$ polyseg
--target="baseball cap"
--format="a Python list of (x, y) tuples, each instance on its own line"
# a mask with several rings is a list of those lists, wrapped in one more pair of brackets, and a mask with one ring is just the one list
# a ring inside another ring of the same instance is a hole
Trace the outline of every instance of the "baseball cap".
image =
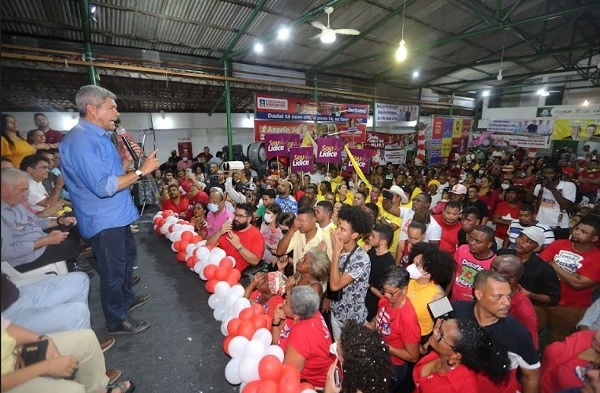
[(395, 194), (401, 197), (401, 203), (404, 204), (408, 203), (408, 199), (402, 188), (396, 185), (393, 185), (389, 190), (390, 192)]
[(542, 246), (545, 242), (545, 237), (541, 229), (534, 227), (526, 227), (521, 233), (528, 237), (531, 240), (538, 244), (538, 246)]
[(460, 195), (466, 195), (467, 193), (467, 187), (461, 184), (455, 184), (450, 191), (450, 193), (452, 193)]
[(513, 165), (507, 165), (502, 168), (503, 173), (504, 172), (513, 172), (514, 170), (515, 169)]

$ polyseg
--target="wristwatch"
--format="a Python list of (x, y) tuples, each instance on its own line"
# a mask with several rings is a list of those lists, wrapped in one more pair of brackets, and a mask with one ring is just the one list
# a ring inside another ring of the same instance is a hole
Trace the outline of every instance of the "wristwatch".
[(237, 248), (238, 252), (241, 252), (244, 248), (242, 244), (241, 246)]
[(138, 170), (135, 171), (135, 173), (138, 177), (141, 181), (143, 177), (143, 175), (142, 171), (138, 169)]

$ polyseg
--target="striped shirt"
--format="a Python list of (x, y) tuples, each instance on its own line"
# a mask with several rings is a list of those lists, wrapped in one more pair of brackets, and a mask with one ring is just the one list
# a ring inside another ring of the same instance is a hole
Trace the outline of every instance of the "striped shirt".
[[(508, 236), (509, 244), (508, 249), (514, 249), (516, 239), (526, 227), (520, 224), (519, 220), (513, 220), (511, 223), (507, 232)], [(538, 222), (531, 226), (538, 228), (543, 232), (545, 237), (545, 241), (543, 247), (546, 247), (552, 243), (555, 239), (552, 229)]]

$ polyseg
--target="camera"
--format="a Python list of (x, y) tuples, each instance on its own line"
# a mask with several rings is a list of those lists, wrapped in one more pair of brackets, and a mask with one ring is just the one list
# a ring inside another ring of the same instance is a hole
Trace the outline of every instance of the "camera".
[(384, 199), (392, 199), (394, 194), (391, 192), (387, 190), (383, 190), (382, 195)]
[(550, 180), (547, 177), (539, 176), (536, 179), (536, 183), (539, 184), (541, 184), (545, 182), (547, 182)]
[(244, 165), (242, 161), (227, 161), (229, 162), (225, 162), (221, 165), (223, 170), (228, 172), (234, 170), (242, 170), (244, 169)]

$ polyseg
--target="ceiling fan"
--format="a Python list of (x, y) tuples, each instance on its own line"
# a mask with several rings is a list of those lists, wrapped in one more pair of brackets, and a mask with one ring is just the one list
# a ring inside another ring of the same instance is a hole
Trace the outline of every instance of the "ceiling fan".
[(314, 27), (323, 30), (318, 36), (323, 43), (333, 43), (336, 39), (336, 34), (354, 35), (358, 35), (361, 33), (357, 30), (353, 29), (330, 29), (330, 15), (334, 9), (333, 7), (327, 7), (324, 11), (327, 15), (327, 26), (323, 25), (321, 22), (315, 21), (310, 24)]

